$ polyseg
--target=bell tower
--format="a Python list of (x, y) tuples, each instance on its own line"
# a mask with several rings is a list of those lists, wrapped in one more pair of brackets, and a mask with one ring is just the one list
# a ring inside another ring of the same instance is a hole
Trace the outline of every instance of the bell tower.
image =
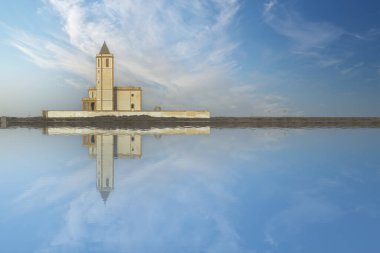
[(97, 163), (96, 167), (97, 181), (96, 185), (99, 192), (105, 204), (108, 197), (111, 192), (114, 188), (114, 135), (96, 135), (96, 155)]
[(113, 111), (114, 109), (113, 93), (114, 83), (114, 59), (113, 54), (111, 54), (105, 42), (104, 42), (99, 54), (96, 55), (96, 111)]

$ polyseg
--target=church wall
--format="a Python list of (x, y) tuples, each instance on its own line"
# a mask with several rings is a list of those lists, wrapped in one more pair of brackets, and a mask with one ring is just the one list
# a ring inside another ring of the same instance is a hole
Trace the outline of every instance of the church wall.
[[(123, 87), (118, 87), (117, 89), (116, 87), (114, 94), (116, 101), (116, 106), (115, 110), (120, 111), (141, 111), (141, 90), (133, 89), (126, 89)], [(132, 107), (133, 104), (133, 109)]]
[(105, 111), (113, 111), (113, 101), (111, 100), (103, 100), (102, 103), (102, 110)]
[(141, 135), (117, 135), (117, 154), (119, 157), (126, 156), (133, 156), (140, 157), (141, 155)]
[(132, 104), (134, 105), (134, 109), (132, 110), (137, 111), (141, 111), (142, 107), (141, 102), (142, 98), (141, 100), (142, 95), (141, 97), (141, 91), (132, 91), (131, 94), (131, 106)]
[(126, 110), (130, 110), (130, 91), (126, 90), (115, 90), (116, 102), (117, 100), (116, 106), (116, 110), (121, 111), (119, 110), (123, 111)]
[(82, 110), (84, 111), (88, 111), (89, 109), (88, 102), (86, 101), (82, 101)]
[(88, 93), (88, 97), (91, 98), (96, 98), (96, 90), (91, 88), (92, 89), (89, 89)]
[(128, 116), (144, 116), (159, 117), (190, 118), (210, 118), (210, 111), (110, 111), (106, 112), (98, 111), (43, 111), (43, 116), (46, 118), (79, 118), (83, 117), (84, 118), (102, 116), (113, 116), (117, 117)]
[(113, 90), (102, 90), (102, 99), (106, 101), (109, 100), (113, 100)]

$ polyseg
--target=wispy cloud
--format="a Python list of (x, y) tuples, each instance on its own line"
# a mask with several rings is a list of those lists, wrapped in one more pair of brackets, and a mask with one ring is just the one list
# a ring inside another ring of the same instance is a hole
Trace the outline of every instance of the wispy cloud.
[(356, 70), (358, 69), (364, 65), (364, 62), (360, 62), (358, 63), (353, 65), (349, 67), (345, 68), (340, 71), (342, 75), (346, 75), (352, 73)]
[(22, 52), (34, 63), (43, 68), (65, 70), (89, 80), (93, 76), (92, 71), (93, 64), (90, 62), (89, 58), (82, 54), (75, 48), (61, 41), (48, 40), (45, 38), (29, 34), (20, 30), (10, 29), (12, 34), (12, 39), (11, 44)]
[[(252, 113), (256, 102), (264, 104), (266, 99), (260, 94), (255, 94), (255, 100), (250, 101), (251, 106), (242, 109), (242, 103), (248, 104), (249, 100), (242, 101), (234, 88), (244, 84), (236, 73), (238, 64), (232, 56), (239, 46), (239, 42), (231, 35), (231, 26), (234, 22), (240, 7), (240, 0), (178, 1), (161, 0), (148, 3), (140, 1), (122, 0), (89, 2), (77, 0), (46, 0), (43, 12), (58, 17), (61, 23), (61, 32), (52, 36), (40, 36), (19, 31), (13, 32), (12, 45), (29, 57), (34, 63), (44, 68), (62, 69), (77, 76), (78, 80), (68, 77), (76, 87), (79, 80), (84, 79), (90, 84), (94, 78), (93, 59), (104, 39), (115, 56), (116, 62), (115, 85), (142, 85), (146, 91), (144, 102), (149, 107), (160, 104), (164, 101), (172, 107), (181, 108), (209, 109), (216, 114)], [(212, 102), (213, 97), (223, 96), (227, 92), (235, 94), (234, 103), (226, 110), (219, 99), (219, 103)], [(255, 85), (251, 85), (253, 91)]]
[(142, 82), (161, 85), (167, 87), (187, 87), (193, 85), (201, 85), (197, 82), (202, 78), (215, 78), (214, 74), (232, 73), (235, 63), (228, 57), (239, 44), (228, 37), (228, 29), (231, 22), (239, 8), (237, 1), (197, 1), (195, 5), (182, 0), (174, 4), (169, 1), (163, 0), (148, 4), (140, 1), (129, 1), (121, 0), (90, 3), (74, 0), (65, 1), (53, 0), (47, 0), (46, 4), (58, 15), (62, 23), (63, 36), (60, 41), (55, 41), (50, 38), (39, 38), (35, 35), (25, 34), (16, 34), (13, 45), (22, 51), (41, 67), (61, 68), (92, 80), (93, 64), (93, 57), (97, 53), (102, 42), (106, 40), (111, 50), (116, 56), (117, 65), (116, 82), (125, 84), (136, 82)]
[(281, 4), (276, 0), (270, 0), (265, 2), (263, 12), (264, 21), (276, 32), (290, 39), (293, 43), (294, 47), (292, 51), (295, 53), (313, 58), (324, 67), (327, 66), (335, 65), (341, 62), (341, 59), (336, 59), (336, 56), (332, 56), (326, 53), (326, 49), (334, 42), (338, 40), (345, 32), (342, 28), (326, 22), (316, 22), (307, 20), (297, 12), (286, 7), (285, 5)]

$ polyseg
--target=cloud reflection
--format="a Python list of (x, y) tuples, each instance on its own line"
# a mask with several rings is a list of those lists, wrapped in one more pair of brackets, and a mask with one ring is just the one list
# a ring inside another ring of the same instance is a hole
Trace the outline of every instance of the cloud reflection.
[[(375, 224), (379, 224), (378, 216), (374, 215), (379, 208), (375, 200), (368, 197), (379, 180), (375, 156), (370, 147), (377, 139), (376, 134), (368, 137), (359, 130), (348, 130), (337, 133), (332, 130), (301, 130), (258, 129), (221, 130), (213, 129), (211, 135), (183, 136), (145, 135), (141, 131), (141, 159), (113, 159), (114, 186), (105, 204), (99, 194), (96, 184), (96, 162), (82, 163), (77, 157), (65, 163), (78, 169), (65, 172), (58, 181), (54, 171), (41, 177), (26, 191), (21, 192), (15, 201), (19, 210), (29, 201), (34, 203), (18, 218), (23, 219), (35, 218), (36, 211), (46, 214), (52, 209), (60, 209), (51, 221), (55, 224), (38, 243), (37, 252), (147, 252), (151, 251), (174, 252), (291, 252), (312, 247), (322, 251), (326, 249), (324, 244), (316, 243), (309, 237), (316, 236), (320, 242), (334, 237), (332, 227), (337, 230), (350, 226), (355, 227), (368, 220)], [(114, 158), (119, 136), (105, 132), (96, 132), (95, 136), (104, 135), (115, 141), (109, 146), (113, 152), (106, 152)], [(80, 136), (77, 136), (78, 151), (90, 150), (90, 157), (99, 156), (99, 149), (91, 150), (91, 145), (79, 148)], [(356, 166), (362, 159), (358, 149), (369, 155), (369, 165)], [(359, 236), (356, 228), (345, 232), (345, 239)], [(338, 250), (343, 248), (340, 240), (331, 242)], [(83, 141), (91, 140), (91, 133), (86, 131)], [(50, 133), (58, 133), (57, 129), (51, 129)], [(340, 158), (349, 156), (348, 161)], [(67, 146), (68, 150), (75, 148)], [(362, 186), (367, 181), (367, 187)]]

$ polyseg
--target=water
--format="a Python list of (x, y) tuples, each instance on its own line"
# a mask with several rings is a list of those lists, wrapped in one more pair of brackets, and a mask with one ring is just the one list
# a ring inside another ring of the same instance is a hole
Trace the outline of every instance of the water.
[(380, 148), (380, 129), (211, 129), (207, 128), (195, 129), (134, 130), (108, 131), (85, 129), (56, 129), (42, 131), (37, 129), (0, 130), (0, 200), (0, 236), (1, 252), (367, 252), (380, 252)]

